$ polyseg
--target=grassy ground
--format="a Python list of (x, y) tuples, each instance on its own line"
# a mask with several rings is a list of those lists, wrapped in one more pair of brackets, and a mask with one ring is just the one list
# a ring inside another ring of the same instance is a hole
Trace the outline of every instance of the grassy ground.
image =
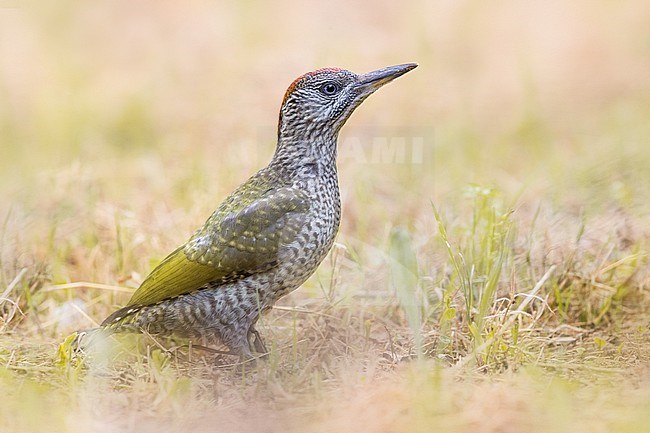
[[(642, 0), (622, 4), (607, 2), (424, 2), (353, 5), (348, 2), (212, 4), (21, 2), (0, 3), (0, 358), (0, 432), (80, 431), (395, 432), (650, 432), (650, 93), (648, 52), (650, 7)], [(245, 368), (173, 341), (122, 338), (103, 358), (71, 359), (69, 333), (95, 325), (126, 300), (152, 266), (190, 235), (233, 188), (266, 163), (272, 153), (278, 104), (286, 86), (300, 73), (322, 66), (342, 66), (361, 72), (413, 60), (421, 67), (377, 93), (361, 107), (341, 133), (339, 167), (345, 211), (337, 245), (315, 276), (265, 316), (259, 328), (272, 348), (267, 360)]]

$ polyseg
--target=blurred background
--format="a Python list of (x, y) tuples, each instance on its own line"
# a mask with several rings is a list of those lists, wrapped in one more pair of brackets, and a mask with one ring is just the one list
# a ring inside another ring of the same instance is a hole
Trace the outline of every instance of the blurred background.
[[(462, 195), (472, 183), (497, 191), (505, 204), (532, 214), (542, 203), (576, 218), (623, 208), (644, 219), (648, 214), (650, 175), (650, 2), (626, 1), (506, 1), (320, 2), (144, 2), (7, 1), (0, 3), (0, 216), (4, 220), (2, 257), (4, 283), (24, 264), (42, 263), (53, 283), (86, 280), (129, 284), (131, 272), (144, 273), (170, 249), (184, 241), (234, 187), (267, 163), (273, 152), (278, 109), (285, 89), (299, 75), (319, 67), (338, 66), (360, 73), (394, 64), (417, 61), (419, 68), (376, 93), (353, 116), (341, 133), (340, 177), (345, 204), (340, 243), (384, 247), (389, 228), (399, 224), (411, 229), (421, 247), (435, 237), (431, 202), (452, 219), (463, 215)], [(396, 139), (404, 143), (378, 157), (374, 152)], [(553, 221), (560, 231), (564, 220)]]
[[(0, 0), (0, 391), (2, 432), (83, 431), (194, 431), (213, 431), (217, 425), (231, 431), (432, 431), (505, 432), (536, 431), (649, 431), (648, 335), (650, 328), (650, 6), (648, 0), (376, 1), (146, 1)], [(273, 351), (252, 377), (199, 360), (188, 364), (157, 350), (134, 353), (125, 362), (93, 373), (72, 357), (70, 332), (91, 327), (124, 303), (150, 269), (192, 234), (235, 187), (268, 163), (274, 150), (278, 112), (284, 91), (296, 77), (316, 68), (336, 66), (360, 73), (410, 61), (420, 66), (379, 91), (358, 108), (340, 134), (339, 169), (344, 211), (336, 246), (314, 276), (261, 320), (258, 327)], [(420, 346), (427, 356), (426, 366), (410, 362)]]

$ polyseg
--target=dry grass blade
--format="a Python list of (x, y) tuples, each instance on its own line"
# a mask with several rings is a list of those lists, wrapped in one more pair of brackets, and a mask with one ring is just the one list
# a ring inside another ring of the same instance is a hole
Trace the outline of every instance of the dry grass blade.
[(29, 270), (26, 268), (22, 268), (18, 274), (16, 276), (8, 285), (0, 297), (0, 300), (7, 300), (8, 296), (23, 278), (27, 272)]

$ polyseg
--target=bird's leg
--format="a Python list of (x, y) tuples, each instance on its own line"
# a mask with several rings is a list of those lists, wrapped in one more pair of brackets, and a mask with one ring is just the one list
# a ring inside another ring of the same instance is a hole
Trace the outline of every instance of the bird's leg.
[(251, 337), (254, 337), (253, 344), (255, 351), (261, 354), (267, 355), (268, 351), (265, 345), (259, 332), (255, 329), (253, 323), (248, 331), (248, 336), (249, 342)]
[[(254, 360), (260, 357), (254, 355), (251, 349), (251, 345), (257, 350), (259, 350), (261, 340), (258, 333), (254, 330), (253, 325), (249, 325), (248, 328), (243, 327), (241, 328), (224, 330), (222, 329), (219, 336), (220, 342), (224, 344), (230, 350), (225, 354), (239, 356), (241, 362), (247, 363), (256, 361)], [(256, 336), (254, 345), (251, 344), (251, 334)], [(234, 332), (223, 332), (225, 331), (236, 331)], [(263, 344), (261, 349), (264, 349)]]
[(256, 358), (251, 352), (249, 347), (243, 347), (240, 352), (240, 359), (242, 363), (252, 362), (254, 363)]

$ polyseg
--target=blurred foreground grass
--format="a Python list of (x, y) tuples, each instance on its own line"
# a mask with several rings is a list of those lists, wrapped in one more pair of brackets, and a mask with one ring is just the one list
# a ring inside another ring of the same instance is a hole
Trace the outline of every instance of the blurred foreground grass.
[[(650, 7), (644, 2), (586, 2), (414, 3), (402, 6), (382, 1), (371, 9), (340, 2), (323, 4), (257, 3), (166, 5), (155, 3), (27, 3), (0, 9), (0, 404), (1, 431), (301, 431), (644, 432), (650, 430), (650, 280), (647, 255), (650, 248), (650, 59), (648, 53)], [(312, 279), (263, 319), (261, 330), (273, 348), (268, 360), (244, 371), (198, 351), (124, 339), (125, 350), (86, 364), (70, 358), (63, 339), (74, 330), (91, 327), (124, 302), (146, 273), (205, 220), (222, 198), (271, 157), (278, 103), (294, 76), (318, 67), (339, 65), (360, 72), (413, 60), (421, 67), (368, 100), (341, 133), (339, 164), (345, 211), (337, 247)]]

